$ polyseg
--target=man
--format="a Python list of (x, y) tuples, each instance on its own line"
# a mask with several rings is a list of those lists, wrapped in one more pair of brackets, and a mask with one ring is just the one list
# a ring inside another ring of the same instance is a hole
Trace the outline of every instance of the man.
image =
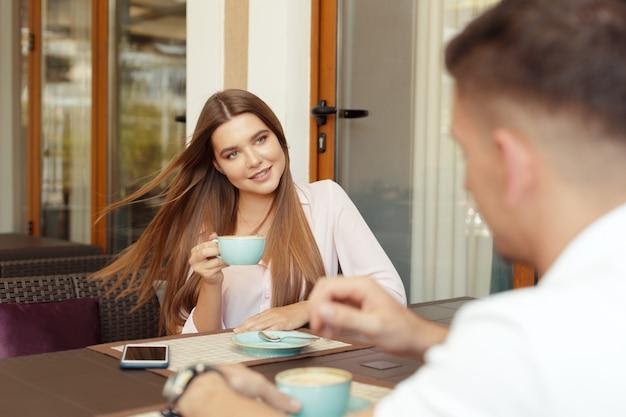
[[(469, 25), (446, 49), (446, 66), (456, 82), (453, 130), (466, 158), (466, 182), (492, 232), (497, 249), (504, 256), (534, 264), (542, 277), (537, 287), (510, 292), (471, 303), (460, 310), (449, 331), (404, 310), (367, 278), (320, 281), (310, 298), (311, 327), (329, 337), (344, 329), (360, 331), (380, 347), (395, 353), (424, 358), (424, 365), (371, 411), (375, 416), (595, 416), (626, 416), (624, 392), (626, 369), (626, 152), (626, 0), (504, 0)], [(221, 381), (235, 379), (228, 370), (223, 378), (212, 372), (198, 379), (179, 403), (182, 413), (191, 416), (201, 412), (234, 415), (227, 400), (219, 402), (207, 390), (229, 393), (223, 397), (242, 398)], [(259, 397), (287, 412), (297, 409), (262, 379), (246, 386), (248, 396)], [(251, 414), (268, 416), (277, 411), (268, 407)], [(244, 391), (235, 381), (235, 391)]]

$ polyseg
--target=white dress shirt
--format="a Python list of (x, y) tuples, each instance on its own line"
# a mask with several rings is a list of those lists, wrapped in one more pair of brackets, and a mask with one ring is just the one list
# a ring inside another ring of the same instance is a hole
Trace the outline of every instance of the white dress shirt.
[(425, 354), (425, 364), (412, 376), (401, 384), (375, 408), (375, 417), (430, 416), (463, 417), (528, 417), (532, 416), (559, 417), (626, 417), (626, 204), (614, 210), (589, 226), (568, 245), (535, 288), (515, 290), (470, 303), (462, 308), (453, 322), (447, 340), (441, 345), (433, 347)]
[[(401, 303), (406, 304), (406, 296), (402, 282), (395, 268), (353, 203), (342, 188), (335, 182), (328, 180), (297, 186), (300, 201), (321, 255), (326, 275), (336, 277), (339, 263), (345, 276), (361, 275), (370, 275)], [(227, 328), (235, 327), (243, 323), (246, 319), (271, 307), (272, 285), (271, 270), (262, 262), (252, 266), (231, 266), (223, 269), (224, 278), (222, 286), (222, 327)], [(198, 332), (193, 321), (194, 308), (187, 319), (182, 331), (184, 333)]]

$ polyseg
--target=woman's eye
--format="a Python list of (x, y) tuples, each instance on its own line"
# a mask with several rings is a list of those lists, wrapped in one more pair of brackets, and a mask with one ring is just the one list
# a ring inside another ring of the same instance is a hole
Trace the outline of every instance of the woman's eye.
[(261, 144), (265, 142), (267, 138), (267, 137), (265, 134), (264, 136), (258, 137), (256, 141), (256, 143)]
[(227, 155), (227, 159), (234, 159), (238, 154), (237, 150), (236, 152), (235, 150), (234, 152), (232, 152)]

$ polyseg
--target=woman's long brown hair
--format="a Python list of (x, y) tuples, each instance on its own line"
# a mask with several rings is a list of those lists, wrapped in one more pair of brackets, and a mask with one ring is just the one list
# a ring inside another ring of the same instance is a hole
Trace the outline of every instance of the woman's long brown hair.
[(278, 139), (285, 155), (286, 164), (272, 203), (273, 221), (267, 234), (264, 258), (272, 270), (273, 306), (281, 306), (297, 302), (302, 294), (307, 298), (317, 278), (325, 274), (320, 253), (301, 206), (290, 171), (288, 148), (282, 127), (277, 117), (263, 101), (247, 91), (231, 89), (216, 93), (208, 99), (201, 113), (189, 146), (176, 156), (157, 176), (135, 192), (108, 207), (105, 213), (138, 200), (159, 186), (164, 186), (164, 191), (158, 196), (164, 200), (155, 216), (135, 243), (122, 252), (115, 262), (94, 274), (93, 278), (112, 282), (112, 291), (126, 283), (123, 295), (135, 293), (139, 296), (139, 305), (149, 300), (159, 279), (167, 281), (160, 317), (161, 329), (169, 334), (178, 332), (186, 317), (197, 301), (200, 276), (194, 273), (188, 280), (190, 251), (198, 242), (200, 230), (214, 231), (219, 235), (235, 234), (239, 191), (214, 166), (213, 133), (219, 126), (240, 114), (249, 113), (256, 115), (271, 129)]

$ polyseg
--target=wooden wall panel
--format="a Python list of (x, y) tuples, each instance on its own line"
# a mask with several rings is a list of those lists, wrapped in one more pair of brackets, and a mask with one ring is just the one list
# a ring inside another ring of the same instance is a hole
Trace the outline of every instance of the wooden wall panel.
[(248, 0), (225, 0), (224, 35), (224, 88), (232, 88), (247, 89), (248, 67), (248, 46), (249, 12), (249, 4)]

